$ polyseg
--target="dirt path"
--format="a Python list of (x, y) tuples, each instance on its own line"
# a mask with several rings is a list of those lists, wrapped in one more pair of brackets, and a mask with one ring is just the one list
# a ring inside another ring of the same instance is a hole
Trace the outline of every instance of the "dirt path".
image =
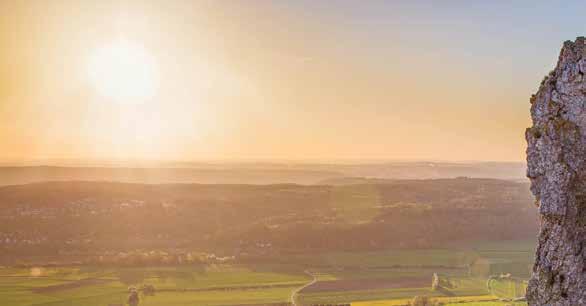
[(303, 306), (296, 302), (296, 298), (299, 292), (305, 288), (306, 288), (316, 283), (317, 281), (317, 277), (309, 272), (308, 270), (305, 270), (304, 273), (312, 277), (312, 281), (311, 281), (303, 286), (298, 288), (293, 291), (290, 298), (292, 306)]

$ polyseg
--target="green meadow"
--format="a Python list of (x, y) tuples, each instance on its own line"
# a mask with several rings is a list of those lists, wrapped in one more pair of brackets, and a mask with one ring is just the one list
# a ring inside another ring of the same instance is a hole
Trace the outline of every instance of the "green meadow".
[[(288, 255), (277, 258), (266, 258), (266, 263), (237, 263), (147, 267), (87, 266), (64, 267), (0, 268), (0, 305), (13, 306), (106, 306), (112, 304), (124, 304), (130, 287), (139, 288), (144, 285), (152, 285), (156, 290), (154, 295), (141, 294), (141, 305), (153, 306), (222, 305), (259, 305), (289, 303), (294, 292), (315, 279), (315, 283), (293, 295), (298, 305), (329, 304), (378, 305), (404, 305), (415, 296), (429, 296), (448, 305), (471, 305), (486, 306), (507, 304), (500, 299), (511, 299), (523, 296), (529, 271), (510, 277), (501, 277), (506, 269), (522, 271), (530, 266), (532, 255), (532, 244), (521, 242), (514, 243), (486, 244), (448, 249), (395, 250)], [(434, 273), (439, 275), (444, 285), (438, 290), (431, 290), (432, 278)], [(510, 302), (506, 305), (524, 305)]]

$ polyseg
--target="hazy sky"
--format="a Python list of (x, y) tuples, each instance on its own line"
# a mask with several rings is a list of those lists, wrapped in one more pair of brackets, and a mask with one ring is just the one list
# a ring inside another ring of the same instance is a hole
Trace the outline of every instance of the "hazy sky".
[[(586, 6), (584, 1), (329, 1), (0, 1), (0, 160), (25, 160), (43, 158), (197, 160), (204, 159), (413, 159), (456, 160), (524, 160), (524, 128), (529, 126), (528, 99), (546, 73), (553, 68), (562, 42), (586, 34), (583, 16)], [(148, 62), (148, 73), (128, 71), (126, 63), (110, 61), (103, 53), (122, 43), (134, 46), (121, 57), (139, 65)], [(102, 90), (127, 80), (140, 93), (136, 96), (110, 96)]]

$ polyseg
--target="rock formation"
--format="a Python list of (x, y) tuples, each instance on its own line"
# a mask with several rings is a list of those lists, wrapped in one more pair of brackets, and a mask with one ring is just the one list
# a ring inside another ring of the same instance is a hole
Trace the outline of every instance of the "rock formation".
[(531, 190), (535, 196), (541, 217), (541, 228), (533, 273), (527, 292), (528, 305), (586, 305), (586, 116), (586, 40), (580, 36), (575, 42), (567, 41), (563, 45), (556, 68), (543, 80), (536, 94), (531, 97), (531, 113), (533, 126), (526, 131), (528, 168), (527, 175), (531, 181)]

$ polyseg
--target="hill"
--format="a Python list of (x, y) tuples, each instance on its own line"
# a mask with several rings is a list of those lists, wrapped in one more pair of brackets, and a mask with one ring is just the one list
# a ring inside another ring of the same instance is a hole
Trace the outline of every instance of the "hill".
[(321, 181), (346, 177), (363, 177), (387, 179), (428, 179), (466, 177), (503, 179), (521, 181), (525, 181), (525, 165), (521, 163), (498, 163), (482, 162), (472, 163), (416, 162), (338, 163), (325, 164), (319, 163), (286, 163), (198, 163), (176, 164), (143, 164), (132, 167), (122, 167), (115, 165), (84, 165), (70, 164), (47, 166), (0, 166), (0, 185), (15, 185), (51, 181), (104, 181), (151, 184), (195, 183), (204, 184), (277, 184), (282, 183), (305, 184), (320, 184)]
[(537, 227), (537, 218), (527, 184), (501, 180), (460, 178), (432, 180), (398, 180), (382, 184), (328, 185), (307, 186), (288, 184), (264, 185), (139, 184), (97, 182), (52, 182), (0, 187), (0, 247), (5, 261), (16, 256), (68, 254), (95, 254), (113, 251), (140, 249), (194, 249), (233, 254), (272, 254), (305, 250), (323, 251), (330, 250), (440, 247), (457, 242), (480, 240), (516, 239), (533, 237)]

